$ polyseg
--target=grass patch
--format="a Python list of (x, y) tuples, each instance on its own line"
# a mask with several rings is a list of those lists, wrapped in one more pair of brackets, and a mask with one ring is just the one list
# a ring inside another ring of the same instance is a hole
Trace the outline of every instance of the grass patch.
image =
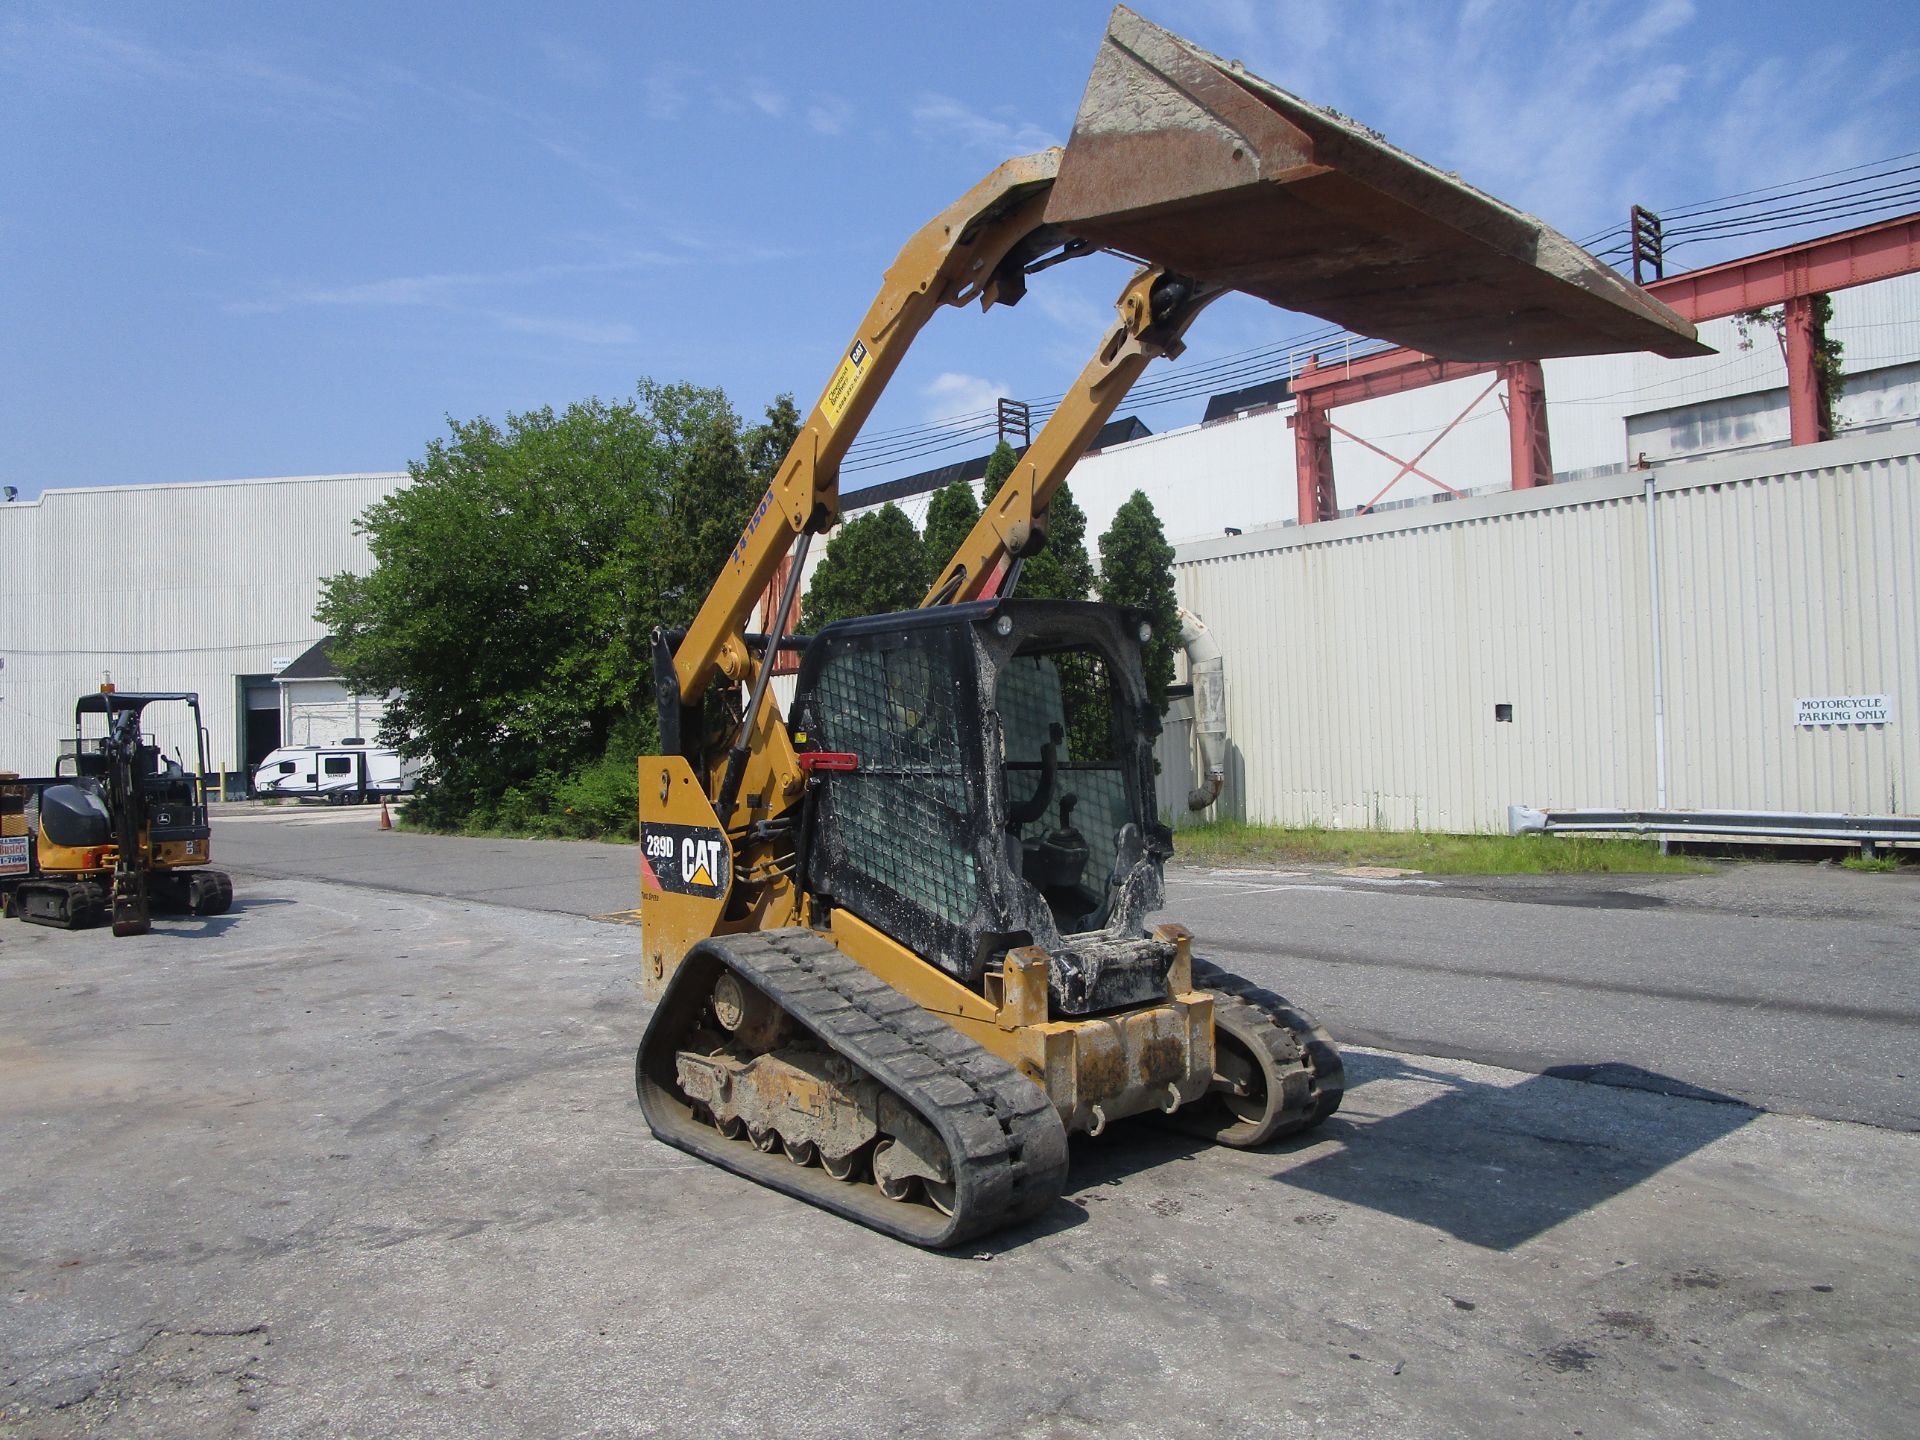
[(1175, 832), (1176, 859), (1199, 865), (1280, 865), (1301, 863), (1406, 868), (1430, 874), (1708, 873), (1713, 866), (1681, 855), (1662, 855), (1656, 841), (1634, 838), (1475, 834), (1449, 834), (1436, 832), (1291, 828), (1222, 821)]
[(1902, 860), (1899, 855), (1891, 853), (1869, 857), (1859, 854), (1854, 854), (1841, 858), (1841, 867), (1856, 871), (1872, 873), (1889, 873), (1902, 868)]

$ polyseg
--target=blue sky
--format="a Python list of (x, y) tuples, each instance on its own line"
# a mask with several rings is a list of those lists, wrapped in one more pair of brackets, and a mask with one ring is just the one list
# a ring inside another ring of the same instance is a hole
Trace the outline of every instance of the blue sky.
[[(750, 419), (782, 389), (811, 404), (900, 242), (1001, 158), (1065, 140), (1108, 8), (1096, 3), (459, 5), (15, 4), (0, 19), (0, 479), (30, 497), (44, 487), (398, 469), (455, 418), (628, 394), (638, 376), (721, 385)], [(1920, 149), (1920, 45), (1906, 5), (1664, 0), (1142, 0), (1145, 14), (1581, 237), (1620, 222), (1629, 203), (1688, 203)], [(1126, 268), (1101, 256), (1045, 273), (1018, 310), (942, 315), (927, 331), (868, 430), (919, 425), (1011, 396), (1057, 394), (1087, 356)], [(1245, 300), (1203, 316), (1183, 367), (1286, 338), (1313, 323)], [(1201, 400), (1141, 412), (1157, 431), (1197, 419)], [(848, 474), (846, 488), (897, 472)]]

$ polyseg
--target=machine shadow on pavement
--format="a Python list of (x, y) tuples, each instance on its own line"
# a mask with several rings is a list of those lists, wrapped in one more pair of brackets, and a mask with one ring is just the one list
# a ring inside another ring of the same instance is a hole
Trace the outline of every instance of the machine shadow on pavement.
[[(1273, 1175), (1277, 1182), (1423, 1224), (1485, 1249), (1508, 1251), (1628, 1190), (1752, 1122), (1761, 1112), (1727, 1096), (1620, 1064), (1560, 1067), (1562, 1076), (1533, 1076), (1513, 1086), (1490, 1084), (1422, 1067), (1390, 1055), (1353, 1053), (1346, 1057), (1350, 1093), (1375, 1081), (1423, 1083), (1440, 1092), (1404, 1110), (1373, 1119), (1353, 1104), (1320, 1132), (1319, 1155)], [(1599, 1079), (1599, 1085), (1569, 1083), (1574, 1077)], [(1611, 1093), (1614, 1089), (1656, 1092), (1644, 1095)], [(1328, 1148), (1325, 1140), (1352, 1141)]]
[(197, 940), (223, 936), (237, 925), (243, 924), (249, 911), (297, 904), (291, 899), (268, 897), (247, 899), (236, 896), (229, 910), (217, 916), (203, 917), (170, 916), (156, 918), (151, 933), (154, 937), (172, 940)]

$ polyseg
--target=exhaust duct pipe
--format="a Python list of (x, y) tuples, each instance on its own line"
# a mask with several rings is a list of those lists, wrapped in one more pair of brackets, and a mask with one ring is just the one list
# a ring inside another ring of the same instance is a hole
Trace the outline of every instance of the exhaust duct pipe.
[(1215, 803), (1223, 790), (1226, 776), (1227, 726), (1224, 686), (1224, 663), (1221, 649), (1202, 618), (1181, 606), (1179, 613), (1182, 643), (1187, 657), (1195, 710), (1195, 731), (1198, 738), (1204, 783), (1190, 791), (1187, 802), (1191, 811), (1201, 811)]

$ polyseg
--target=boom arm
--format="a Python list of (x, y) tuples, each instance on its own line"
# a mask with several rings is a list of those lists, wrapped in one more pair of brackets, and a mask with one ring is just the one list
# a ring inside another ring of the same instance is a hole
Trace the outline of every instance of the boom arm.
[(746, 620), (799, 534), (827, 529), (838, 517), (838, 466), (918, 332), (938, 308), (979, 299), (984, 307), (1018, 300), (1024, 288), (1024, 264), (1045, 247), (1051, 232), (1042, 218), (1062, 152), (1053, 149), (1005, 162), (912, 237), (901, 250), (830, 383), (819, 399), (673, 657), (682, 705), (697, 704), (717, 670), (731, 682), (746, 679), (752, 664), (742, 633)]
[(1116, 302), (1119, 315), (1089, 362), (920, 603), (922, 607), (981, 598), (1000, 560), (1032, 553), (1043, 543), (1047, 510), (1060, 485), (1150, 361), (1160, 356), (1177, 357), (1183, 347), (1181, 336), (1201, 310), (1222, 292), (1150, 265), (1137, 272)]

